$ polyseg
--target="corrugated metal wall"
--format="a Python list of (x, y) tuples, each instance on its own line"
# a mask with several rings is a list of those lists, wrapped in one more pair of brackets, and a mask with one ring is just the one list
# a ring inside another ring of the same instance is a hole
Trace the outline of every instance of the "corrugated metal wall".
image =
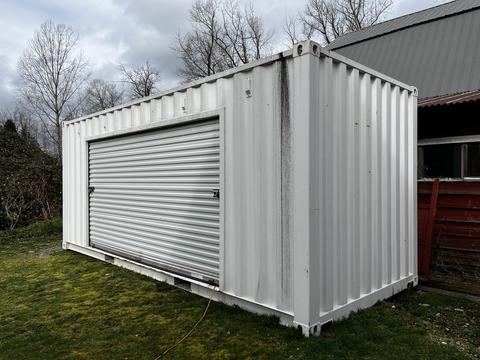
[[(306, 42), (294, 51), (277, 55), (257, 66), (243, 68), (203, 82), (98, 115), (64, 124), (64, 195), (64, 242), (87, 246), (87, 137), (124, 129), (132, 129), (147, 123), (223, 108), (224, 142), (224, 256), (221, 271), (221, 290), (228, 294), (293, 315), (296, 323), (307, 329), (335, 310), (371, 294), (370, 304), (386, 296), (386, 292), (373, 294), (376, 289), (386, 289), (402, 279), (401, 289), (416, 276), (416, 96), (412, 88), (336, 54), (321, 50), (316, 43)], [(363, 300), (349, 310), (366, 306)]]
[(320, 241), (317, 254), (319, 261), (319, 280), (318, 292), (321, 316), (364, 296), (387, 285), (416, 274), (416, 98), (410, 91), (330, 58), (322, 57), (311, 65), (312, 116), (311, 133), (311, 155), (317, 166), (311, 165), (311, 183), (319, 186), (311, 192), (312, 226), (312, 236)]
[[(283, 251), (289, 239), (282, 241), (281, 231), (280, 142), (280, 93), (279, 80), (281, 68), (280, 62), (274, 62), (191, 88), (80, 121), (64, 124), (64, 242), (88, 247), (87, 220), (87, 151), (85, 138), (118, 130), (133, 128), (153, 121), (166, 120), (181, 116), (225, 107), (225, 200), (225, 249), (224, 292), (286, 312), (292, 312), (290, 253)], [(288, 69), (294, 59), (285, 60)], [(251, 90), (251, 95), (246, 94), (247, 89)]]

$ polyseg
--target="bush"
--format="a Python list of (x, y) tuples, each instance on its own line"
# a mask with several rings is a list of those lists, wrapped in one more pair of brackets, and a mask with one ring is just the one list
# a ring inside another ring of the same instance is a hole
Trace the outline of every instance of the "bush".
[(18, 134), (15, 128), (7, 121), (0, 130), (0, 229), (12, 229), (18, 226), (30, 224), (40, 219), (49, 219), (60, 214), (61, 208), (61, 168), (56, 159), (43, 151), (36, 142), (26, 133)]

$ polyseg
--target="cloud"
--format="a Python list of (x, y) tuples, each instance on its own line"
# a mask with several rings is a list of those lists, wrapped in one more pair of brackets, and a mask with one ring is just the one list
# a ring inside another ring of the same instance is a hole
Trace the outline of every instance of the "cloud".
[(394, 3), (389, 17), (396, 17), (405, 15), (410, 13), (420, 11), (432, 7), (443, 4), (452, 0), (425, 0), (421, 1), (415, 0), (400, 0), (402, 1), (396, 0)]
[(15, 68), (10, 67), (10, 62), (5, 54), (0, 54), (0, 110), (5, 107), (9, 107), (12, 106), (16, 91), (15, 83), (18, 79), (17, 78)]
[(162, 88), (168, 88), (176, 85), (179, 80), (176, 75), (176, 71), (180, 65), (178, 58), (172, 49), (177, 31), (184, 31), (188, 26), (188, 10), (191, 5), (191, 1), (156, 1), (140, 0), (136, 1), (126, 0), (117, 0), (116, 4), (121, 4), (124, 10), (121, 28), (113, 36), (111, 40), (115, 41), (115, 37), (120, 36), (121, 41), (127, 48), (122, 57), (122, 61), (128, 63), (138, 63), (148, 60), (161, 70)]
[[(188, 11), (194, 0), (101, 0), (20, 0), (14, 1), (0, 0), (0, 26), (2, 30), (0, 34), (0, 106), (13, 103), (15, 96), (15, 85), (18, 81), (16, 66), (19, 58), (36, 29), (48, 19), (71, 26), (80, 34), (80, 45), (84, 54), (88, 58), (93, 77), (109, 80), (119, 80), (118, 65), (122, 63), (139, 63), (147, 60), (160, 69), (162, 80), (160, 85), (161, 89), (171, 88), (180, 82), (175, 72), (181, 64), (172, 48), (177, 31), (185, 32), (188, 28)], [(296, 13), (304, 7), (305, 1), (294, 0), (252, 1), (258, 15), (262, 16), (268, 28), (273, 31), (274, 51), (279, 51), (286, 47), (283, 41), (282, 25), (285, 17)], [(438, 4), (445, 0), (427, 0), (420, 2), (416, 0), (396, 0), (389, 17), (392, 17)]]

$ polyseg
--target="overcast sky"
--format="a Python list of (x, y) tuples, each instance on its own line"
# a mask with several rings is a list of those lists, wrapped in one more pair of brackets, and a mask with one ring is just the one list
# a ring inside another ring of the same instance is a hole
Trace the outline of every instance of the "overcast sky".
[[(99, 77), (108, 80), (118, 80), (118, 63), (137, 63), (149, 60), (161, 70), (162, 79), (160, 89), (168, 89), (178, 84), (179, 80), (175, 74), (179, 64), (175, 54), (171, 49), (176, 31), (188, 29), (188, 10), (194, 0), (67, 0), (0, 0), (0, 67), (0, 107), (12, 105), (15, 98), (15, 86), (18, 81), (16, 70), (18, 60), (26, 46), (27, 42), (42, 22), (51, 19), (55, 22), (67, 24), (80, 34), (80, 45), (89, 61), (93, 77)], [(262, 16), (267, 27), (274, 32), (275, 51), (284, 47), (281, 26), (286, 15), (294, 14), (303, 8), (306, 0), (258, 0), (253, 1), (257, 14)], [(396, 17), (446, 2), (446, 0), (394, 0), (394, 4), (386, 18)]]

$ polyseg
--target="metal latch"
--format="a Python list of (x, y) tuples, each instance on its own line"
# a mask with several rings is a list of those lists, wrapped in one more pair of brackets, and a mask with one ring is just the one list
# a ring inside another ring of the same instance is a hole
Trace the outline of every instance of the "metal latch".
[(218, 189), (214, 189), (212, 190), (213, 194), (213, 197), (219, 199), (220, 197), (220, 190)]
[(95, 188), (96, 187), (91, 186), (88, 188), (89, 194), (90, 195), (94, 192)]

